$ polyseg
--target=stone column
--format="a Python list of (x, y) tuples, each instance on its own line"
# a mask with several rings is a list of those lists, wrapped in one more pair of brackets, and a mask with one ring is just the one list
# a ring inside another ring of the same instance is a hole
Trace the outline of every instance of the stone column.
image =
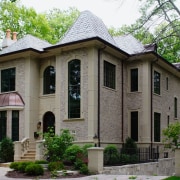
[(103, 154), (104, 148), (98, 147), (91, 147), (93, 148), (88, 148), (88, 169), (92, 172), (96, 172), (101, 173), (103, 170), (104, 160), (103, 156), (104, 158)]
[(17, 161), (21, 159), (22, 152), (22, 148), (21, 143), (20, 141), (15, 141), (14, 144), (14, 152), (15, 150), (14, 155), (14, 161)]
[(175, 149), (175, 174), (176, 176), (180, 176), (180, 148), (176, 148), (178, 149)]

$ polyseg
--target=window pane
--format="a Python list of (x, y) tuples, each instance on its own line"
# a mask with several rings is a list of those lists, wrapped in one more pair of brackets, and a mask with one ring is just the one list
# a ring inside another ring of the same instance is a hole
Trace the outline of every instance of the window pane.
[(50, 66), (46, 68), (44, 72), (44, 94), (51, 94), (55, 93), (55, 68), (52, 66)]
[(154, 93), (161, 95), (160, 94), (160, 73), (159, 73), (155, 71), (154, 72)]
[(134, 141), (138, 141), (138, 111), (134, 111), (136, 112), (131, 112), (131, 137)]
[(70, 61), (68, 64), (68, 118), (80, 118), (80, 101), (81, 97), (80, 90), (80, 79), (81, 75), (80, 66), (80, 60), (75, 59), (75, 60)]
[(174, 101), (174, 117), (177, 118), (177, 98), (175, 96)]
[(160, 132), (161, 134), (160, 126), (160, 122), (161, 114), (159, 113), (154, 113), (154, 142), (160, 142)]
[(14, 91), (15, 89), (15, 68), (11, 68), (9, 69), (1, 70), (1, 92), (5, 92)]
[(15, 141), (19, 141), (19, 111), (12, 111), (12, 140)]
[(138, 91), (138, 69), (137, 68), (135, 69), (131, 69), (131, 92)]
[(112, 64), (108, 62), (104, 61), (104, 86), (114, 89), (115, 89), (115, 80), (116, 76), (115, 71), (115, 65)]
[(4, 138), (6, 137), (6, 128), (7, 118), (6, 111), (0, 111), (0, 141)]

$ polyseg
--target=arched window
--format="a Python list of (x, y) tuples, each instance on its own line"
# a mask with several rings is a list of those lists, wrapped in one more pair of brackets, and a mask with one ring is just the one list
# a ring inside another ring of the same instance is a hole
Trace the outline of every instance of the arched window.
[(81, 65), (80, 60), (74, 59), (68, 63), (68, 118), (80, 118), (80, 102), (81, 96), (80, 91), (81, 87), (80, 85), (81, 71), (80, 67)]
[(55, 68), (53, 66), (49, 66), (45, 69), (44, 74), (44, 82), (43, 86), (44, 86), (43, 94), (51, 94), (55, 93)]

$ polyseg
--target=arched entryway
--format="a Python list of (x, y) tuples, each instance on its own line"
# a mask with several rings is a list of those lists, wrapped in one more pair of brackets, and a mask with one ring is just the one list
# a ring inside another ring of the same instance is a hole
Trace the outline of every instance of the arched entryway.
[(47, 133), (48, 132), (50, 128), (54, 130), (54, 134), (55, 132), (55, 117), (53, 113), (49, 111), (45, 113), (43, 119), (43, 133)]

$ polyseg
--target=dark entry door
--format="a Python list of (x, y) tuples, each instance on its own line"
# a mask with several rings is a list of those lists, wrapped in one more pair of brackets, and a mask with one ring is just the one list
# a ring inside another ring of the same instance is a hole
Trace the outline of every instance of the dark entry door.
[(45, 133), (49, 132), (50, 129), (54, 129), (53, 130), (55, 134), (55, 117), (53, 113), (51, 112), (46, 112), (43, 118), (43, 133)]

